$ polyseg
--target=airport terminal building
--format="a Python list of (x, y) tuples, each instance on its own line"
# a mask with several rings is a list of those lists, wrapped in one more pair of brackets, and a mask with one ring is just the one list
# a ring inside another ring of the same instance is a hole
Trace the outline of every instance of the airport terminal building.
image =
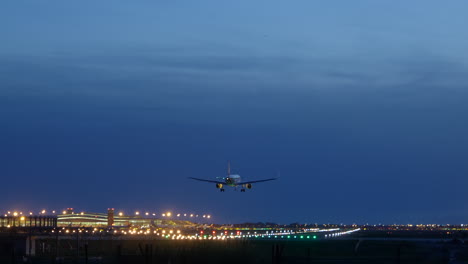
[(73, 208), (69, 208), (61, 214), (48, 216), (44, 215), (35, 216), (17, 215), (6, 215), (0, 217), (0, 227), (33, 227), (42, 228), (65, 227), (85, 227), (108, 228), (130, 228), (134, 227), (141, 228), (170, 227), (193, 227), (197, 225), (192, 222), (181, 220), (161, 219), (154, 216), (124, 215), (120, 213), (116, 216), (113, 208), (109, 208), (107, 213), (74, 212)]

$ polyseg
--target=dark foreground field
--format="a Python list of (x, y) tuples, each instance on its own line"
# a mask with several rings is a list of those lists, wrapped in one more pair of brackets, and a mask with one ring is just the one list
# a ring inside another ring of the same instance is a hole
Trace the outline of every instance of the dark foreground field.
[(22, 247), (22, 238), (2, 237), (0, 241), (0, 263), (118, 263), (146, 264), (155, 263), (303, 263), (428, 263), (468, 263), (468, 248), (461, 241), (423, 240), (414, 240), (402, 238), (395, 240), (380, 239), (350, 238), (334, 240), (289, 241), (279, 240), (231, 240), (223, 241), (203, 240), (199, 241), (157, 240), (146, 239), (136, 240), (125, 240), (104, 238), (96, 240), (85, 240), (61, 239), (56, 247), (57, 240), (53, 238), (36, 239), (35, 256), (30, 258), (24, 257), (28, 250)]

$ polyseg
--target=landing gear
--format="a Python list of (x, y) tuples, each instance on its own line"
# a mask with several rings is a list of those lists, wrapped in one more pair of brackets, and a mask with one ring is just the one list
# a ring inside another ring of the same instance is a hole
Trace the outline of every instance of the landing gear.
[(224, 192), (226, 190), (221, 188), (220, 191), (220, 192)]
[(245, 192), (245, 189), (242, 189), (239, 191), (244, 192)]

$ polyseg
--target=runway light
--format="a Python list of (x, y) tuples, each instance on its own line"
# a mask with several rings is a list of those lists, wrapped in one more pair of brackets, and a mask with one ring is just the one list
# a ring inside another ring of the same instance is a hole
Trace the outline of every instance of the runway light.
[(135, 215), (139, 215), (140, 214), (137, 210), (137, 212), (135, 212)]
[(166, 214), (169, 218), (171, 216), (171, 212), (167, 212)]

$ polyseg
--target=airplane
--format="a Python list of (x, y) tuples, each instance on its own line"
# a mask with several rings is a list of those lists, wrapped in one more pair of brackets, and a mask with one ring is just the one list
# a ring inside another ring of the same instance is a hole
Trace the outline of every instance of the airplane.
[(233, 187), (237, 190), (237, 187), (241, 187), (240, 191), (245, 193), (245, 189), (251, 189), (252, 187), (252, 183), (256, 183), (270, 181), (278, 179), (276, 178), (265, 179), (261, 180), (249, 181), (242, 182), (241, 179), (240, 175), (236, 174), (231, 174), (230, 169), (230, 162), (228, 162), (227, 172), (227, 176), (225, 177), (217, 177), (217, 179), (222, 179), (220, 180), (210, 180), (191, 177), (189, 177), (189, 178), (194, 180), (215, 183), (218, 190), (219, 188), (221, 192), (224, 192), (224, 185), (228, 186)]

